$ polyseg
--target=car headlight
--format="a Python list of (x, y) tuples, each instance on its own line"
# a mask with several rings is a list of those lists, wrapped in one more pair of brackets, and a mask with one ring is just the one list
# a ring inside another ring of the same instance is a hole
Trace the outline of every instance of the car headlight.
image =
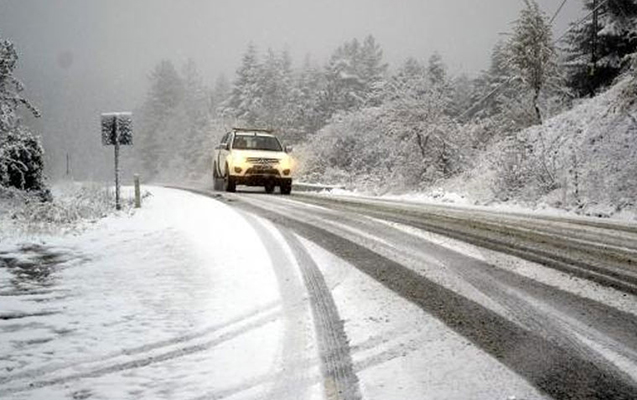
[(294, 161), (292, 158), (292, 157), (287, 156), (283, 158), (282, 158), (280, 162), (281, 169), (290, 171), (294, 169)]
[(244, 156), (234, 154), (232, 159), (233, 163), (233, 165), (241, 167), (243, 167), (246, 162), (246, 160)]

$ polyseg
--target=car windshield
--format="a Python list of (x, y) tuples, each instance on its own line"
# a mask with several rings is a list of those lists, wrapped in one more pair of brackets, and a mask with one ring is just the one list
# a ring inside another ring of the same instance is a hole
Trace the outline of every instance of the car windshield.
[(279, 142), (275, 137), (271, 136), (245, 135), (237, 135), (234, 140), (232, 148), (242, 150), (252, 150), (275, 151), (282, 151), (282, 148)]

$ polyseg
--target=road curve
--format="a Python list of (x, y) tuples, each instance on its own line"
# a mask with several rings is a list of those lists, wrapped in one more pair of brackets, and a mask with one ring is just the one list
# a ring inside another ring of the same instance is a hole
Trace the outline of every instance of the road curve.
[[(536, 218), (528, 215), (490, 213), (486, 211), (312, 195), (266, 196), (254, 193), (223, 194), (197, 189), (200, 194), (214, 197), (244, 211), (258, 215), (315, 243), (344, 260), (391, 291), (436, 318), (549, 396), (556, 399), (633, 399), (637, 390), (637, 314), (616, 307), (513, 272), (421, 238), (405, 231), (404, 227), (440, 234), (488, 249), (509, 254), (613, 289), (619, 297), (637, 294), (637, 273), (635, 267), (637, 248), (637, 231), (631, 225), (553, 217)], [(443, 262), (461, 280), (505, 310), (504, 314), (463, 293), (445, 286), (417, 268), (432, 257)]]

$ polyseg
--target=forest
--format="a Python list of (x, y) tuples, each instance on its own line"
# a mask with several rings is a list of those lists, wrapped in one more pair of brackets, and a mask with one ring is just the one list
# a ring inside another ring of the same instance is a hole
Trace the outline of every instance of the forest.
[[(143, 102), (135, 111), (136, 144), (126, 160), (131, 169), (140, 172), (147, 181), (209, 181), (212, 149), (221, 135), (233, 126), (273, 129), (288, 144), (293, 145), (300, 167), (296, 180), (337, 185), (373, 194), (430, 191), (454, 181), (462, 186), (482, 185), (483, 201), (517, 199), (536, 201), (560, 189), (562, 206), (582, 206), (585, 175), (600, 164), (584, 155), (591, 150), (563, 138), (569, 135), (568, 127), (550, 130), (550, 121), (619, 86), (609, 108), (624, 122), (609, 122), (625, 128), (624, 136), (634, 134), (635, 53), (637, 49), (637, 3), (633, 0), (584, 1), (585, 17), (572, 23), (570, 29), (559, 38), (552, 35), (552, 19), (532, 0), (525, 0), (525, 6), (510, 29), (492, 49), (490, 67), (474, 76), (450, 74), (441, 54), (416, 55), (393, 67), (384, 60), (382, 45), (372, 35), (352, 39), (335, 48), (326, 60), (317, 60), (308, 54), (297, 66), (291, 53), (248, 45), (233, 77), (219, 75), (210, 88), (193, 60), (179, 66), (167, 59), (157, 63), (149, 75), (148, 89)], [(39, 144), (15, 112), (20, 107), (37, 112), (20, 94), (21, 85), (12, 75), (11, 43), (4, 41), (0, 77), (2, 108), (0, 131), (0, 185), (41, 191), (43, 184)], [(635, 147), (633, 138), (623, 151), (613, 152), (613, 158), (629, 164)], [(475, 176), (475, 171), (484, 171), (488, 181)], [(589, 191), (616, 190), (594, 186)]]

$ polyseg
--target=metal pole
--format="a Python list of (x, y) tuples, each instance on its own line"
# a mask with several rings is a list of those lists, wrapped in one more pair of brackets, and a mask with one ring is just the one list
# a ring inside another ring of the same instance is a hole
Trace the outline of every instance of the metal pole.
[(117, 117), (114, 118), (113, 127), (114, 149), (115, 163), (114, 161), (115, 167), (115, 181), (116, 203), (116, 210), (121, 210), (120, 199), (119, 167), (119, 139), (117, 135)]
[(120, 210), (121, 209), (120, 200), (120, 194), (119, 171), (119, 144), (117, 141), (114, 146), (115, 162), (115, 183), (116, 205), (116, 210)]
[(140, 183), (140, 179), (139, 174), (135, 174), (134, 177), (134, 181), (135, 201), (135, 208), (141, 208), (141, 198)]

